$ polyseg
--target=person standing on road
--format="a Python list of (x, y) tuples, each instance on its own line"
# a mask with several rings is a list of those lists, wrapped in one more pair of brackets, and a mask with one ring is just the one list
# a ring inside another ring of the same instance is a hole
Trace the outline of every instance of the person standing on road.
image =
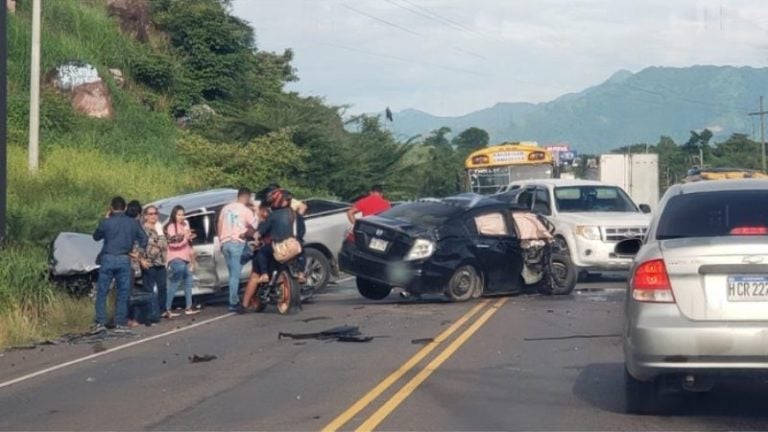
[(180, 283), (184, 288), (186, 304), (185, 315), (193, 315), (201, 312), (192, 308), (193, 273), (194, 267), (192, 241), (196, 237), (185, 218), (185, 209), (178, 204), (172, 210), (169, 220), (164, 228), (168, 243), (167, 262), (169, 272), (168, 285), (164, 317), (171, 318), (178, 315), (171, 311), (174, 297)]
[(236, 201), (225, 206), (220, 212), (217, 229), (223, 254), (225, 258), (229, 274), (228, 286), (229, 290), (229, 311), (237, 311), (239, 303), (239, 293), (240, 279), (243, 265), (241, 259), (248, 237), (252, 236), (254, 231), (255, 214), (249, 206), (251, 202), (251, 190), (242, 187), (238, 192)]
[(350, 222), (353, 226), (355, 223), (357, 213), (362, 213), (363, 217), (380, 213), (391, 208), (390, 202), (383, 197), (383, 187), (377, 184), (370, 188), (368, 196), (359, 200), (348, 210), (347, 215)]
[(93, 329), (94, 334), (106, 331), (106, 301), (110, 286), (113, 280), (116, 284), (117, 296), (115, 320), (116, 331), (121, 332), (128, 331), (127, 325), (127, 312), (131, 286), (131, 254), (136, 243), (141, 248), (147, 247), (148, 238), (135, 219), (125, 215), (126, 201), (120, 196), (113, 198), (105, 219), (101, 221), (93, 236), (96, 241), (104, 240), (101, 255), (95, 307), (95, 321)]
[(153, 206), (148, 206), (143, 213), (143, 228), (148, 237), (148, 244), (142, 256), (141, 264), (143, 271), (143, 288), (147, 291), (153, 291), (157, 286), (157, 298), (153, 307), (153, 316), (159, 316), (161, 311), (166, 311), (167, 291), (167, 272), (166, 268), (168, 245), (166, 237), (164, 233), (162, 225), (159, 221), (159, 216), (157, 207)]

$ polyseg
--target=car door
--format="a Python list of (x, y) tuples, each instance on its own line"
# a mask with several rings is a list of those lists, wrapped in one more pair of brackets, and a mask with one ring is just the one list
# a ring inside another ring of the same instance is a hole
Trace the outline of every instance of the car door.
[(483, 272), (485, 279), (485, 293), (511, 292), (521, 290), (523, 286), (520, 276), (523, 264), (520, 243), (508, 213), (500, 209), (495, 209), (474, 213), (466, 222), (468, 228), (473, 237), (473, 253)]
[(215, 288), (218, 283), (218, 279), (215, 256), (215, 251), (214, 212), (205, 212), (186, 217), (190, 227), (197, 234), (193, 242), (196, 266), (194, 273), (196, 285), (200, 288)]

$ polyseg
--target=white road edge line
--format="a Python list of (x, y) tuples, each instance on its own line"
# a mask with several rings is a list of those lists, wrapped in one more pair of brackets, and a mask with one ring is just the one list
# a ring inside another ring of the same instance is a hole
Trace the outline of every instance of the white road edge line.
[(355, 279), (355, 277), (353, 276), (349, 276), (351, 277), (348, 277), (335, 281), (336, 284), (340, 284)]
[(155, 340), (174, 334), (183, 332), (207, 324), (237, 315), (233, 312), (187, 326), (182, 328), (176, 329), (163, 333), (114, 347), (101, 352), (96, 353), (60, 364), (19, 377), (6, 382), (0, 383), (0, 388), (4, 388), (42, 375), (80, 363), (90, 360), (118, 351), (132, 347), (137, 345)]

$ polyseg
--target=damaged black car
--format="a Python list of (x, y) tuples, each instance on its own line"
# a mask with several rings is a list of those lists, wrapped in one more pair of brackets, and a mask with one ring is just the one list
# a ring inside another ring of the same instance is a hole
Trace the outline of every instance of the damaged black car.
[(453, 301), (463, 301), (489, 294), (515, 294), (533, 288), (546, 295), (570, 295), (576, 284), (576, 272), (566, 252), (562, 253), (552, 238), (553, 227), (545, 220), (525, 209), (490, 198), (474, 194), (463, 194), (445, 199), (404, 203), (383, 213), (358, 220), (339, 253), (339, 262), (342, 270), (356, 277), (358, 290), (364, 297), (377, 300), (386, 298), (395, 286), (404, 290), (404, 295), (443, 294)]

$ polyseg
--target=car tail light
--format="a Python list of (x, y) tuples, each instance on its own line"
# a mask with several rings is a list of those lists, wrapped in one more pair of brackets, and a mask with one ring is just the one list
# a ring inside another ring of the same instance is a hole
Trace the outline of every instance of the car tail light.
[(347, 233), (345, 237), (345, 241), (348, 243), (354, 243), (355, 241), (355, 234), (353, 229), (350, 229)]
[(635, 270), (631, 281), (632, 295), (633, 299), (640, 302), (674, 303), (675, 301), (665, 264), (662, 258), (641, 263)]
[(740, 227), (735, 227), (730, 231), (730, 235), (738, 236), (741, 235), (768, 235), (768, 227), (762, 226), (742, 226)]

